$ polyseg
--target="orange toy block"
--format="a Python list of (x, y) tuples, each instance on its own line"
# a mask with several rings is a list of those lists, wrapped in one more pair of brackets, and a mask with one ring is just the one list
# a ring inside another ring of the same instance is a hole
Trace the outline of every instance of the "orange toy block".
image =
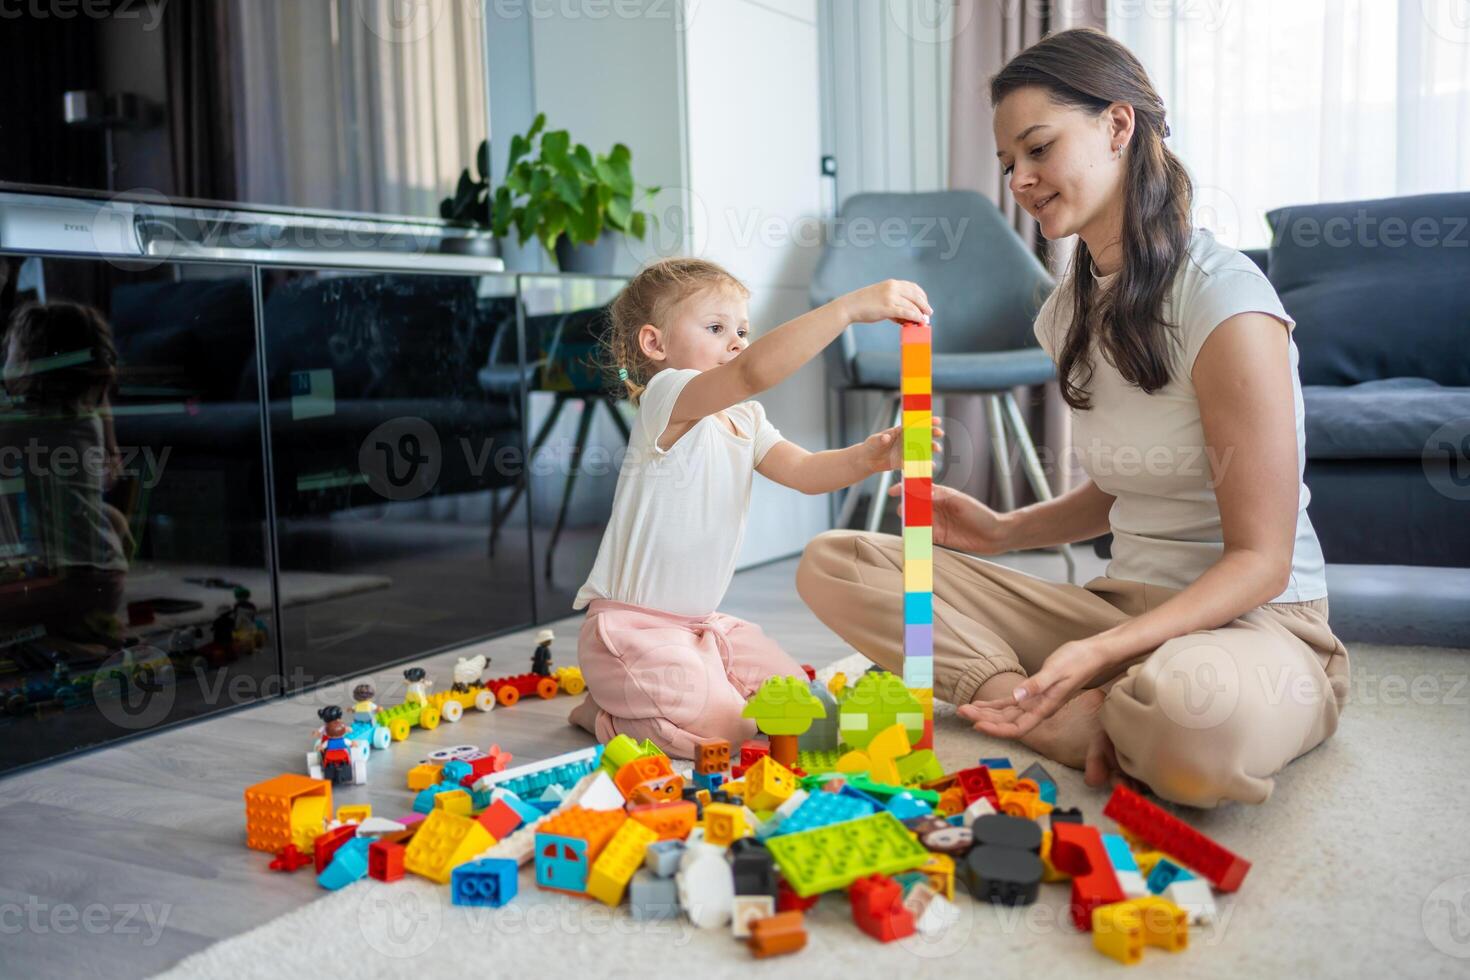
[(326, 814), (331, 813), (331, 784), (324, 780), (317, 780), (297, 774), (284, 774), (246, 788), (244, 792), (246, 827), (246, 843), (248, 847), (276, 855), (292, 842), (292, 810), (297, 801), (307, 798), (320, 797), (320, 803), (312, 802)]

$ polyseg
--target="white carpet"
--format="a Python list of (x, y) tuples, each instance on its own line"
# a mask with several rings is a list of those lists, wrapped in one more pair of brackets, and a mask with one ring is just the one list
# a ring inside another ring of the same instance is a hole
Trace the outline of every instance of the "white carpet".
[[(1177, 955), (1150, 948), (1136, 971), (1187, 971), (1193, 978), (1281, 976), (1470, 976), (1470, 818), (1464, 786), (1470, 755), (1470, 653), (1426, 648), (1355, 647), (1353, 699), (1336, 737), (1288, 769), (1265, 806), (1182, 812), (1182, 817), (1255, 863), (1239, 894), (1219, 897), (1221, 915), (1216, 925), (1193, 929), (1188, 950)], [(842, 895), (828, 895), (808, 916), (809, 946), (796, 956), (759, 963), (725, 930), (699, 932), (686, 923), (638, 923), (621, 910), (536, 890), (530, 869), (522, 869), (519, 898), (500, 910), (450, 906), (446, 889), (416, 878), (389, 885), (367, 880), (183, 960), (168, 977), (278, 978), (340, 972), (356, 979), (470, 975), (595, 978), (652, 976), (745, 977), (749, 974), (900, 978), (917, 975), (1063, 976), (1124, 968), (1098, 954), (1066, 919), (1067, 885), (1045, 885), (1037, 906), (1005, 910), (957, 896), (962, 918), (942, 938), (881, 945), (856, 930)], [(947, 770), (971, 764), (980, 756), (1007, 755), (1021, 768), (1035, 757), (974, 733), (940, 704), (935, 747)], [(1054, 766), (1063, 805), (1080, 806), (1089, 822), (1112, 826), (1099, 814), (1107, 793), (1086, 788), (1077, 773)], [(867, 665), (857, 655), (832, 666), (853, 675)]]

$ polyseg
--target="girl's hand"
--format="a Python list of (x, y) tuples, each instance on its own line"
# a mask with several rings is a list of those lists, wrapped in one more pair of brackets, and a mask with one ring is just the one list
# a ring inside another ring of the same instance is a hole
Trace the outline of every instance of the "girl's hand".
[[(895, 426), (867, 438), (862, 445), (862, 455), (871, 473), (876, 473), (888, 470), (901, 470), (903, 466), (903, 447), (902, 426)], [(932, 420), (934, 438), (931, 444), (933, 452), (937, 458), (942, 452), (941, 440), (944, 434), (937, 418)]]
[[(967, 494), (935, 483), (932, 488), (932, 509), (933, 543), (954, 550), (980, 555), (1002, 554), (1010, 550), (1008, 525), (1005, 517)], [(902, 488), (896, 485), (889, 490), (889, 496), (898, 497)]]
[(1042, 668), (1013, 690), (1008, 698), (959, 706), (956, 714), (972, 723), (977, 730), (994, 737), (1016, 739), (1023, 737), (1079, 692), (1106, 665), (1106, 659), (1090, 639), (1061, 644), (1045, 661)]
[(842, 309), (844, 318), (850, 323), (869, 323), (885, 320), (927, 322), (933, 311), (922, 288), (912, 282), (900, 280), (886, 280), (846, 294), (836, 301)]

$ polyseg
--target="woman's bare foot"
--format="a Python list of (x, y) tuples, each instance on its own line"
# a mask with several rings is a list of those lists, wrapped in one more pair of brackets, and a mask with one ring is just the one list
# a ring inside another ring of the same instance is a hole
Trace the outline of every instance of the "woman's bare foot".
[(1106, 733), (1100, 729), (1094, 737), (1087, 753), (1084, 775), (1084, 779), (1087, 785), (1097, 787), (1105, 785), (1115, 786), (1123, 785), (1136, 792), (1142, 793), (1151, 791), (1146, 785), (1130, 776), (1123, 771), (1117, 759), (1114, 747)]
[(596, 736), (596, 722), (600, 709), (589, 694), (582, 699), (571, 711), (568, 716), (568, 722)]
[(1087, 764), (1089, 753), (1095, 738), (1103, 732), (1098, 712), (1107, 695), (1102, 690), (1085, 690), (1064, 704), (1053, 714), (1019, 739), (1021, 743), (1049, 759), (1075, 769), (1083, 769)]

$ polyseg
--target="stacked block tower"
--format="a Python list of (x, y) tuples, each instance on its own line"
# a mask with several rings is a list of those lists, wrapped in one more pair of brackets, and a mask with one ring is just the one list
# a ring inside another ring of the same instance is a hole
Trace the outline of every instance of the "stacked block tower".
[(932, 748), (933, 627), (932, 444), (932, 338), (930, 325), (905, 321), (901, 326), (901, 385), (903, 445), (902, 495), (902, 521), (904, 548), (904, 684), (916, 692), (924, 708), (924, 738), (915, 748)]

